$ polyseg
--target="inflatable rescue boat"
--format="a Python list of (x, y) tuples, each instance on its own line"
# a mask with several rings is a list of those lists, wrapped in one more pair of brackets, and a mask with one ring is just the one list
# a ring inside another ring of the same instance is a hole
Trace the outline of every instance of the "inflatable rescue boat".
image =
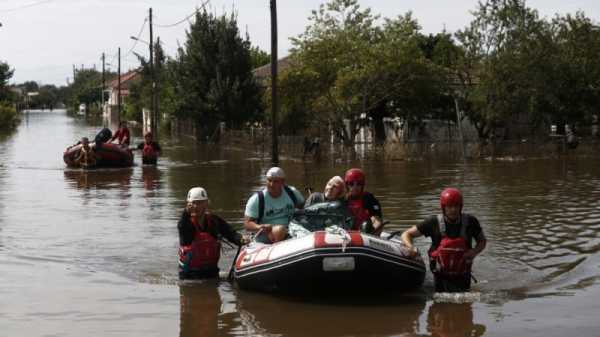
[[(332, 289), (340, 289), (372, 291), (377, 290), (406, 290), (419, 287), (423, 284), (426, 268), (423, 260), (419, 254), (412, 256), (397, 235), (383, 232), (380, 237), (358, 231), (349, 230), (348, 221), (338, 214), (333, 216), (328, 210), (340, 206), (330, 203), (308, 207), (299, 219), (296, 215), (290, 224), (290, 232), (292, 238), (272, 244), (266, 244), (254, 241), (241, 249), (234, 266), (234, 276), (239, 288), (265, 291), (308, 292)], [(299, 231), (293, 229), (300, 227), (306, 229)]]
[[(109, 143), (103, 143), (98, 146), (94, 143), (90, 143), (90, 147), (94, 150), (94, 152), (97, 157), (96, 163), (93, 167), (97, 168), (102, 167), (129, 167), (133, 165), (134, 159), (132, 151), (117, 144)], [(63, 159), (67, 166), (75, 168), (80, 166), (76, 159), (78, 158), (82, 147), (82, 144), (77, 144), (66, 149), (63, 155)]]

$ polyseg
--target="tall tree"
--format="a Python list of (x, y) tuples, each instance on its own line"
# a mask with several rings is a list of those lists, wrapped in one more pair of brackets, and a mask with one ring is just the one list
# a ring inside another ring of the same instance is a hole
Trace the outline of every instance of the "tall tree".
[(574, 124), (590, 120), (592, 115), (598, 113), (598, 106), (600, 106), (600, 58), (600, 30), (596, 24), (581, 11), (574, 15), (556, 16), (552, 22), (554, 34), (555, 51), (551, 55), (552, 67), (548, 72), (549, 78), (549, 91), (551, 95), (552, 109), (548, 110), (552, 122), (564, 127), (564, 124)]
[(14, 71), (15, 70), (10, 68), (10, 67), (7, 63), (3, 62), (0, 61), (0, 101), (5, 101), (9, 99), (10, 95), (10, 93), (8, 87), (8, 83), (9, 79), (13, 76)]
[[(371, 9), (361, 9), (357, 0), (333, 0), (314, 11), (309, 19), (311, 23), (303, 34), (293, 40), (294, 46), (293, 52), (298, 62), (293, 66), (294, 81), (307, 81), (304, 90), (311, 90), (304, 96), (313, 98), (307, 104), (320, 124), (328, 123), (347, 146), (353, 144), (357, 132), (370, 117), (374, 121), (377, 138), (382, 141), (384, 137), (382, 118), (388, 116), (398, 116), (417, 120), (426, 116), (430, 109), (429, 99), (439, 91), (438, 67), (425, 59), (417, 43), (419, 26), (410, 13), (393, 19), (386, 19), (382, 26), (375, 25), (379, 17), (371, 14)], [(301, 87), (297, 84), (291, 87)]]
[(252, 73), (252, 62), (250, 54), (251, 45), (248, 39), (242, 39), (239, 33), (236, 17), (223, 15), (218, 17), (204, 9), (196, 13), (195, 22), (190, 25), (185, 45), (179, 49), (177, 59), (175, 94), (182, 98), (176, 112), (178, 116), (185, 116), (192, 117), (205, 132), (212, 132), (218, 123), (224, 121), (231, 127), (239, 127), (245, 122), (259, 117), (262, 113), (261, 98), (261, 90), (256, 82)]
[(456, 63), (456, 70), (462, 82), (462, 108), (477, 130), (480, 140), (485, 143), (490, 138), (495, 139), (498, 128), (507, 126), (507, 121), (518, 118), (520, 114), (529, 113), (531, 120), (536, 120), (536, 113), (543, 106), (544, 70), (547, 64), (548, 32), (547, 27), (536, 11), (526, 6), (524, 0), (488, 0), (479, 3), (478, 8), (474, 13), (474, 19), (466, 29), (457, 32), (456, 36), (464, 51), (463, 58)]

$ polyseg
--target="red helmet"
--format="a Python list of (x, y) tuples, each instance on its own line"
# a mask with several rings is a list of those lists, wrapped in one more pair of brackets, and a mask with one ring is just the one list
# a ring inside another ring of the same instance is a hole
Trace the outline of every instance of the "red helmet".
[(345, 174), (344, 181), (347, 185), (354, 182), (357, 182), (363, 185), (365, 184), (365, 176), (364, 172), (360, 169), (356, 168), (353, 168), (348, 170)]
[(447, 188), (442, 191), (442, 192), (440, 196), (440, 205), (442, 209), (443, 211), (447, 205), (457, 205), (462, 211), (463, 204), (463, 200), (461, 192), (458, 189), (454, 188)]

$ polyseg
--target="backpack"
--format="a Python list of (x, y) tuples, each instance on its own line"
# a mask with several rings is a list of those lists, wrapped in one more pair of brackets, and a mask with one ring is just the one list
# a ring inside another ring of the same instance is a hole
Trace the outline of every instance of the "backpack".
[[(256, 218), (256, 223), (260, 223), (264, 215), (265, 201), (263, 191), (259, 191), (257, 192), (256, 193), (258, 198), (259, 214), (257, 220)], [(294, 205), (295, 208), (298, 202), (298, 201), (295, 195), (289, 186), (285, 185), (284, 184), (283, 188), (292, 201)]]

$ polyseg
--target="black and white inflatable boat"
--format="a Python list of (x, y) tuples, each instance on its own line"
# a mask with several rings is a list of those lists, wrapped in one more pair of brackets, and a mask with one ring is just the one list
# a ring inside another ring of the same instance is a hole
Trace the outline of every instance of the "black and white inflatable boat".
[(265, 291), (309, 292), (332, 289), (338, 291), (342, 288), (353, 290), (361, 289), (369, 291), (376, 290), (405, 290), (422, 286), (426, 270), (423, 260), (419, 255), (411, 257), (406, 248), (397, 236), (390, 237), (390, 233), (384, 233), (379, 237), (357, 231), (347, 231), (338, 227), (311, 232), (302, 236), (271, 244), (265, 244), (254, 242), (242, 248), (235, 262), (234, 275), (240, 288)]

